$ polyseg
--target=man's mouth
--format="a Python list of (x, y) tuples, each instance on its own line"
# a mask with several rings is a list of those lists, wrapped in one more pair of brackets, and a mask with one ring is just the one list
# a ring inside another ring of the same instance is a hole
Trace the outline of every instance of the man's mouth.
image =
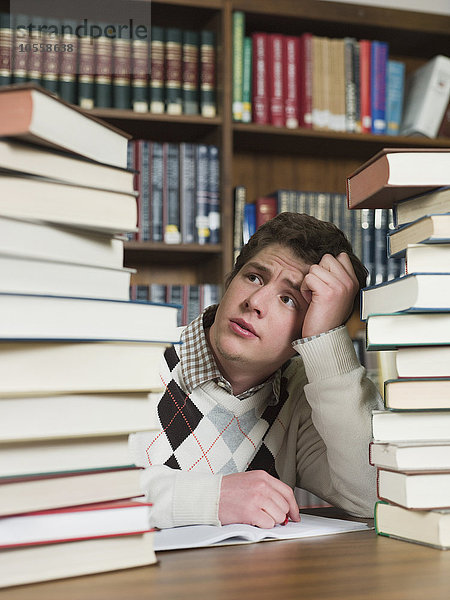
[(257, 337), (257, 335), (255, 331), (251, 325), (244, 320), (242, 319), (231, 319), (231, 323), (237, 325), (239, 329), (252, 335)]

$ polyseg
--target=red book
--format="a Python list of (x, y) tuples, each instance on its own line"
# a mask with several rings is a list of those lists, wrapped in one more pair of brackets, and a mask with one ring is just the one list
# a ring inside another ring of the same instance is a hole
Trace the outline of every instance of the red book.
[(360, 100), (361, 122), (361, 131), (364, 133), (371, 133), (371, 42), (368, 40), (359, 40), (360, 50)]
[(300, 126), (306, 128), (312, 128), (312, 40), (312, 33), (303, 33), (299, 39), (299, 92), (299, 110)]
[(117, 501), (25, 513), (17, 516), (3, 517), (0, 521), (0, 548), (28, 545), (46, 544), (67, 541), (143, 533), (152, 530), (149, 524), (149, 508), (151, 504), (131, 500), (126, 502)]
[(267, 33), (252, 33), (252, 40), (253, 49), (252, 58), (252, 92), (253, 114), (253, 122), (261, 124), (265, 124), (269, 123), (269, 101), (267, 85), (268, 79), (267, 67), (268, 63), (267, 48), (268, 50)]
[(258, 228), (264, 223), (277, 215), (278, 209), (277, 202), (277, 198), (268, 196), (258, 197), (255, 202), (256, 206), (256, 227)]
[(299, 38), (295, 36), (284, 36), (284, 50), (283, 73), (283, 81), (285, 96), (284, 108), (285, 110), (285, 125), (289, 128), (297, 128), (299, 125), (299, 53), (300, 49)]
[(283, 82), (284, 44), (283, 34), (269, 34), (267, 50), (268, 58), (268, 85), (269, 107), (269, 120), (271, 124), (278, 127), (282, 127), (285, 125), (284, 102), (284, 87)]

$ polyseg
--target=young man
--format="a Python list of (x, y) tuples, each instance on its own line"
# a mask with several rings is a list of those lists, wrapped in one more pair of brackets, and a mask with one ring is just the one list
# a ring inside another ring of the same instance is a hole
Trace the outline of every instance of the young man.
[(371, 432), (371, 410), (382, 407), (379, 395), (358, 361), (344, 324), (353, 310), (356, 295), (365, 282), (366, 271), (339, 228), (306, 215), (282, 213), (262, 226), (244, 247), (226, 283), (226, 290), (219, 306), (208, 308), (182, 332), (180, 348), (166, 351), (162, 377), (166, 389), (157, 408), (162, 431), (141, 439), (140, 455), (145, 457), (143, 479), (148, 500), (154, 503), (152, 524), (160, 528), (191, 524), (224, 524), (240, 522), (269, 528), (288, 519), (299, 521), (299, 513), (292, 489), (298, 485), (354, 515), (371, 517), (376, 497), (375, 469), (368, 464), (368, 449)]

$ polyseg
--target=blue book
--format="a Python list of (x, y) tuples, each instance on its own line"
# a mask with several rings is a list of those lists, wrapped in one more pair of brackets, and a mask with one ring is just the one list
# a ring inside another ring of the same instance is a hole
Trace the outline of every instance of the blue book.
[(219, 150), (217, 146), (213, 145), (208, 145), (208, 215), (210, 235), (209, 243), (218, 244), (220, 241), (220, 173)]
[(386, 133), (389, 135), (398, 135), (402, 118), (404, 90), (405, 70), (405, 63), (398, 61), (388, 60), (387, 69), (386, 98), (386, 120), (387, 128)]
[(372, 121), (371, 132), (374, 134), (386, 134), (386, 78), (388, 55), (388, 43), (375, 40), (371, 44), (371, 111)]
[(256, 231), (256, 205), (253, 203), (247, 203), (244, 208), (244, 213), (243, 236), (243, 243), (246, 244), (250, 238)]

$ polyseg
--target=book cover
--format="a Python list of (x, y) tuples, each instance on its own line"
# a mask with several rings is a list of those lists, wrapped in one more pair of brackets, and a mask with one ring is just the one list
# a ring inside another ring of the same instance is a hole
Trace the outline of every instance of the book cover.
[(283, 127), (285, 124), (285, 110), (284, 106), (285, 96), (283, 72), (285, 60), (284, 49), (285, 49), (283, 36), (280, 34), (267, 34), (267, 88), (269, 107), (269, 122), (276, 127)]
[(386, 133), (389, 135), (399, 135), (403, 112), (404, 89), (405, 71), (405, 63), (400, 61), (388, 60), (387, 67), (386, 100)]
[(371, 134), (384, 134), (386, 131), (386, 75), (388, 55), (389, 50), (387, 42), (382, 42), (374, 39), (371, 43), (371, 86), (370, 90), (371, 96)]
[(252, 33), (253, 53), (252, 51), (253, 63), (252, 95), (253, 117), (253, 122), (260, 124), (269, 124), (269, 106), (268, 83), (268, 44), (267, 33)]

